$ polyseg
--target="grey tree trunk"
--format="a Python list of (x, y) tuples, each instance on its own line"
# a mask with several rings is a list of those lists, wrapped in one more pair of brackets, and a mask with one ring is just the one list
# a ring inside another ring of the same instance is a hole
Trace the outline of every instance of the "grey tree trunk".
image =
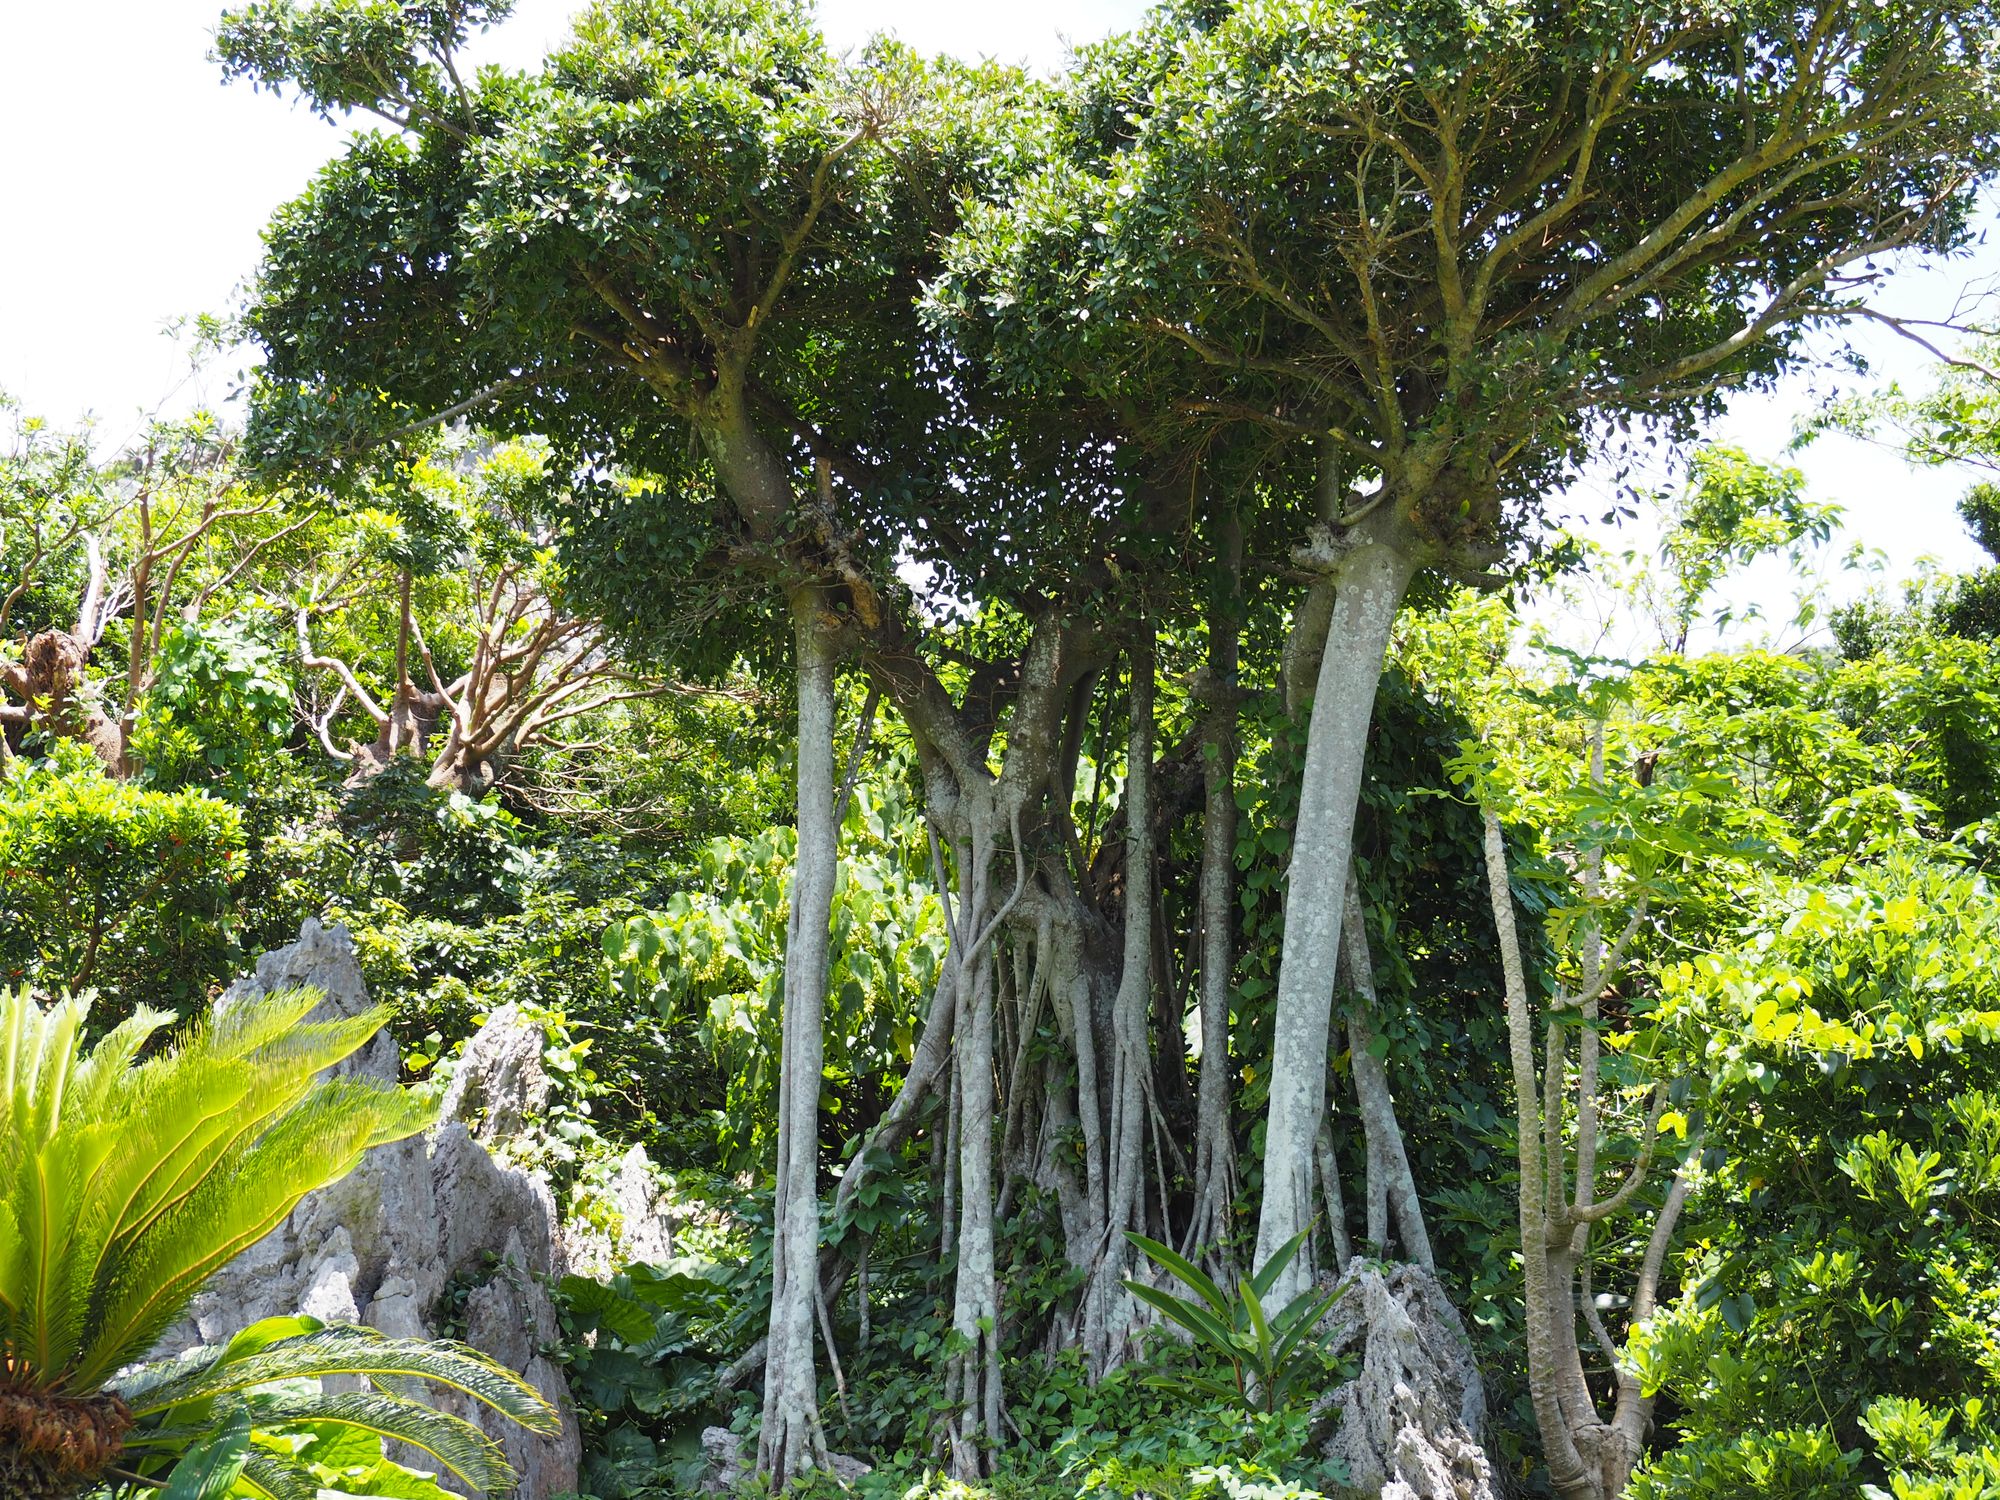
[(1365, 914), (1351, 864), (1344, 899), (1344, 952), (1353, 987), (1363, 1004), (1349, 1015), (1349, 1038), (1357, 1099), (1369, 1146), (1370, 1234), (1374, 1236), (1374, 1207), (1378, 1194), (1393, 1217), (1406, 1257), (1435, 1274), (1435, 1260), (1384, 1064), (1372, 1050), (1373, 1032), (1370, 1016), (1379, 1009)]
[(797, 847), (784, 978), (773, 1262), (774, 1280), (757, 1469), (778, 1486), (828, 1461), (817, 1407), (813, 1325), (818, 1292), (817, 1110), (823, 1064), (822, 1024), (836, 864), (834, 741), (836, 647), (816, 588), (797, 589), (793, 598), (798, 680)]
[(1204, 726), (1204, 799), (1199, 918), (1201, 924), (1200, 1005), (1202, 1050), (1197, 1086), (1197, 1133), (1193, 1209), (1185, 1243), (1188, 1255), (1206, 1250), (1213, 1266), (1227, 1275), (1228, 1220), (1237, 1189), (1234, 1139), (1230, 1113), (1229, 1024), (1233, 951), (1236, 840), (1237, 680), (1239, 669), (1241, 531), (1229, 527), (1221, 560), (1223, 577), (1209, 623), (1209, 705)]
[(1124, 804), (1126, 829), (1123, 954), (1111, 1025), (1109, 1124), (1105, 1165), (1106, 1193), (1103, 1241), (1085, 1294), (1083, 1351), (1094, 1373), (1102, 1375), (1123, 1361), (1130, 1297), (1123, 1284), (1130, 1257), (1124, 1231), (1136, 1227), (1143, 1202), (1151, 1062), (1147, 1023), (1151, 1011), (1153, 822), (1152, 813), (1154, 658), (1151, 622), (1145, 624), (1131, 651), (1130, 731)]
[[(1486, 865), (1505, 981), (1510, 1051), (1515, 1080), (1524, 1299), (1530, 1394), (1554, 1491), (1565, 1500), (1620, 1500), (1651, 1424), (1653, 1401), (1613, 1341), (1594, 1303), (1590, 1281), (1590, 1230), (1623, 1208), (1646, 1180), (1666, 1099), (1665, 1084), (1658, 1086), (1640, 1138), (1637, 1158), (1621, 1186), (1601, 1200), (1596, 1193), (1600, 1089), (1594, 1027), (1600, 997), (1618, 968), (1624, 947), (1644, 914), (1643, 900), (1616, 948), (1607, 955), (1600, 930), (1585, 929), (1581, 987), (1552, 996), (1539, 1079), (1533, 1047), (1532, 1018), (1500, 823), (1490, 810), (1484, 816)], [(1632, 1301), (1631, 1327), (1641, 1326), (1653, 1310), (1665, 1255), (1690, 1187), (1685, 1169), (1677, 1175), (1654, 1222)], [(1557, 1011), (1580, 1010), (1586, 1042), (1577, 1075), (1577, 1179), (1574, 1201), (1565, 1196), (1566, 1156), (1564, 1105), (1568, 1051)], [(1602, 1417), (1585, 1375), (1577, 1326), (1580, 1315), (1614, 1374), (1618, 1394), (1610, 1420)], [(1589, 852), (1582, 861), (1587, 892), (1596, 897), (1601, 863)], [(1601, 754), (1594, 753), (1593, 774), (1601, 779)]]
[(955, 1058), (958, 1094), (956, 1177), (959, 1200), (953, 1323), (958, 1350), (948, 1366), (948, 1387), (958, 1399), (950, 1433), (951, 1465), (954, 1477), (971, 1482), (987, 1475), (989, 1455), (999, 1436), (1000, 1410), (998, 1296), (995, 1254), (993, 1160), (995, 1127), (994, 968), (990, 946), (1003, 913), (991, 910), (990, 871), (994, 856), (992, 819), (978, 816), (960, 864), (960, 898), (952, 944), (958, 1006)]
[(1319, 1180), (1324, 1200), (1335, 1274), (1344, 1273), (1353, 1257), (1352, 1243), (1347, 1223), (1343, 1187), (1339, 1173), (1339, 1166), (1329, 1125), (1323, 1120), (1316, 1142), (1316, 1157)]
[(995, 1104), (993, 1037), (994, 986), (991, 962), (980, 962), (961, 979), (959, 1060), (962, 1094), (959, 1140), (959, 1182), (962, 1201), (953, 1325), (961, 1350), (954, 1362), (959, 1410), (950, 1436), (953, 1477), (973, 1482), (987, 1475), (989, 1454), (1000, 1435), (999, 1338), (992, 1169)]
[[(1328, 1045), (1346, 886), (1369, 725), (1391, 629), (1417, 565), (1412, 549), (1398, 545), (1387, 524), (1359, 533), (1337, 566), (1334, 606), (1312, 707), (1287, 889), (1264, 1154), (1264, 1186), (1255, 1259), (1259, 1267), (1309, 1224), (1313, 1215), (1314, 1152), (1325, 1103)], [(1269, 1299), (1281, 1307), (1305, 1288), (1305, 1268), (1296, 1260), (1278, 1279)]]

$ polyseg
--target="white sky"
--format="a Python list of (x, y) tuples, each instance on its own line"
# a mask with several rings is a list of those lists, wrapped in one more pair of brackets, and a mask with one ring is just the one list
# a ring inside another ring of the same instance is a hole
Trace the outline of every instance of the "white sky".
[[(103, 447), (116, 447), (149, 409), (224, 397), (226, 372), (195, 388), (163, 327), (176, 316), (228, 309), (233, 289), (255, 268), (262, 224), (338, 146), (345, 130), (242, 84), (224, 86), (208, 56), (219, 0), (0, 0), (0, 139), (11, 143), (0, 246), (0, 390), (61, 425), (95, 414)], [(976, 5), (959, 0), (821, 0), (822, 21), (835, 47), (854, 47), (875, 31), (892, 31), (914, 46), (1059, 67), (1068, 41), (1087, 42), (1138, 19), (1142, 0), (1022, 0)], [(1848, 506), (1848, 536), (1885, 553), (1890, 577), (1906, 577), (1926, 554), (1957, 568), (1979, 560), (1952, 511), (1962, 476), (1908, 471), (1894, 455), (1843, 439), (1818, 444), (1800, 459), (1818, 495)], [(564, 34), (575, 0), (522, 0), (513, 19), (480, 41), (479, 60), (527, 66)], [(1775, 397), (1742, 400), (1717, 435), (1776, 458), (1797, 414), (1812, 403), (1809, 383), (1797, 380)], [(2000, 245), (1964, 264), (1898, 276), (1889, 299), (1896, 311), (1932, 317), (1948, 310), (1968, 281), (2000, 272)], [(1865, 330), (1865, 346), (1884, 374), (1920, 381), (1927, 358), (1883, 330)], [(1766, 593), (1772, 614), (1788, 600), (1784, 579), (1758, 574), (1738, 586), (1739, 604)], [(1574, 497), (1576, 511), (1603, 511), (1602, 491), (1587, 480)]]

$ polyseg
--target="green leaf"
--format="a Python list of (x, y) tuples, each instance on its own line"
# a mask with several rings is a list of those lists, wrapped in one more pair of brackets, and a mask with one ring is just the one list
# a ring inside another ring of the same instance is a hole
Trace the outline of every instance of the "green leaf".
[(221, 1431), (186, 1452), (171, 1471), (165, 1488), (158, 1493), (157, 1500), (220, 1500), (229, 1493), (243, 1471), (249, 1452), (251, 1426), (247, 1411), (239, 1408)]
[(1125, 1237), (1193, 1290), (1217, 1313), (1225, 1317), (1232, 1315), (1228, 1300), (1214, 1281), (1193, 1264), (1164, 1244), (1137, 1233), (1127, 1230)]
[(1199, 1303), (1180, 1298), (1133, 1280), (1123, 1283), (1131, 1293), (1204, 1341), (1233, 1363), (1241, 1357), (1241, 1351), (1231, 1330)]
[(1296, 1300), (1281, 1314), (1276, 1326), (1281, 1329), (1272, 1356), (1273, 1369), (1285, 1369), (1299, 1345), (1317, 1326), (1323, 1317), (1345, 1293), (1346, 1287), (1341, 1285), (1318, 1299), (1308, 1292)]
[(1243, 1311), (1247, 1318), (1263, 1368), (1259, 1373), (1268, 1374), (1269, 1366), (1268, 1357), (1271, 1345), (1271, 1333), (1257, 1292), (1247, 1277), (1240, 1282)]
[(1309, 1229), (1300, 1232), (1278, 1248), (1262, 1267), (1250, 1278), (1248, 1283), (1260, 1298), (1269, 1294), (1271, 1288), (1303, 1246), (1309, 1233)]

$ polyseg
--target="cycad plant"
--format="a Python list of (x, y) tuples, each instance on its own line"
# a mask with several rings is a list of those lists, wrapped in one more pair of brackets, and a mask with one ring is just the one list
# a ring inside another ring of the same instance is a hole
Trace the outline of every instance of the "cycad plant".
[[(214, 1424), (234, 1432), (285, 1410), (270, 1381), (368, 1370), (357, 1350), (374, 1339), (364, 1330), (288, 1328), (283, 1339), (247, 1334), (228, 1350), (113, 1382), (117, 1372), (145, 1355), (212, 1273), (277, 1226), (305, 1194), (345, 1175), (370, 1147), (416, 1134), (431, 1119), (427, 1106), (390, 1083), (321, 1074), (365, 1044), (387, 1017), (384, 1011), (308, 1024), (317, 995), (300, 991), (223, 1007), (156, 1050), (151, 1046), (173, 1017), (143, 1010), (85, 1049), (86, 998), (41, 1007), (27, 991), (0, 992), (0, 1494), (15, 1500), (61, 1500), (132, 1473), (125, 1459), (152, 1470), (176, 1443), (236, 1474), (222, 1486), (183, 1487), (191, 1496), (260, 1491), (234, 1481), (250, 1468), (248, 1442), (208, 1443)], [(458, 1379), (473, 1394), (545, 1421), (547, 1409), (523, 1386), (502, 1398), (496, 1383), (514, 1379), (474, 1355), (446, 1352), (481, 1366), (480, 1386)], [(451, 1380), (438, 1369), (391, 1365), (390, 1371)], [(314, 1490), (266, 1486), (277, 1500)]]
[[(538, 1432), (553, 1432), (557, 1415), (531, 1386), (478, 1351), (454, 1343), (388, 1338), (374, 1330), (295, 1317), (258, 1322), (221, 1348), (204, 1348), (121, 1375), (110, 1387), (134, 1421), (117, 1464), (105, 1477), (143, 1494), (162, 1481), (181, 1485), (189, 1500), (240, 1494), (265, 1500), (317, 1500), (322, 1493), (395, 1496), (400, 1500), (455, 1500), (422, 1473), (394, 1462), (382, 1452), (385, 1438), (418, 1451), (477, 1491), (506, 1491), (516, 1480), (497, 1447), (477, 1428), (402, 1393), (419, 1379), (460, 1392)], [(331, 1376), (362, 1385), (360, 1390), (326, 1391), (318, 1381)]]

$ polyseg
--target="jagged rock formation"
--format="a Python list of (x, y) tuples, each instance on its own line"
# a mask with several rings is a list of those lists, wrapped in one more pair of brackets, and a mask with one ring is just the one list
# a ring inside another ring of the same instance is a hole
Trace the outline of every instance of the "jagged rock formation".
[(1436, 1279), (1416, 1265), (1376, 1263), (1357, 1257), (1339, 1279), (1347, 1290), (1328, 1315), (1326, 1344), (1335, 1352), (1359, 1352), (1362, 1365), (1357, 1377), (1325, 1395), (1315, 1412), (1316, 1419), (1337, 1423), (1322, 1446), (1323, 1455), (1345, 1463), (1350, 1477), (1338, 1500), (1498, 1500), (1499, 1491), (1479, 1436), (1486, 1416), (1483, 1386), (1462, 1321)]
[[(711, 1425), (702, 1431), (701, 1443), (707, 1468), (700, 1485), (702, 1494), (729, 1494), (754, 1474), (754, 1453), (748, 1440), (727, 1428)], [(850, 1488), (857, 1479), (872, 1472), (872, 1465), (850, 1456), (836, 1453), (827, 1455), (830, 1472), (843, 1489)]]
[[(576, 1488), (581, 1445), (561, 1370), (540, 1352), (556, 1335), (556, 1312), (541, 1279), (568, 1271), (572, 1259), (552, 1196), (543, 1180), (491, 1154), (548, 1103), (549, 1081), (541, 1066), (541, 1028), (504, 1006), (468, 1045), (445, 1096), (443, 1122), (424, 1137), (377, 1149), (346, 1179), (304, 1200), (286, 1223), (223, 1270), (196, 1300), (189, 1319), (162, 1345), (162, 1353), (222, 1341), (258, 1318), (302, 1312), (327, 1321), (358, 1322), (400, 1337), (435, 1337), (450, 1292), (464, 1291), (462, 1339), (522, 1374), (563, 1412), (563, 1428), (555, 1438), (538, 1438), (447, 1392), (438, 1405), (478, 1424), (498, 1442), (521, 1477), (518, 1500), (541, 1500)], [(366, 989), (346, 932), (308, 920), (297, 943), (261, 957), (254, 977), (234, 985), (218, 1004), (305, 985), (324, 992), (324, 1008), (353, 1015), (369, 1006)], [(615, 1252), (644, 1246), (651, 1258), (664, 1258), (668, 1231), (659, 1217), (650, 1168), (642, 1153), (620, 1165), (620, 1211), (630, 1216)], [(342, 1068), (393, 1079), (399, 1070), (395, 1043), (381, 1034)]]

